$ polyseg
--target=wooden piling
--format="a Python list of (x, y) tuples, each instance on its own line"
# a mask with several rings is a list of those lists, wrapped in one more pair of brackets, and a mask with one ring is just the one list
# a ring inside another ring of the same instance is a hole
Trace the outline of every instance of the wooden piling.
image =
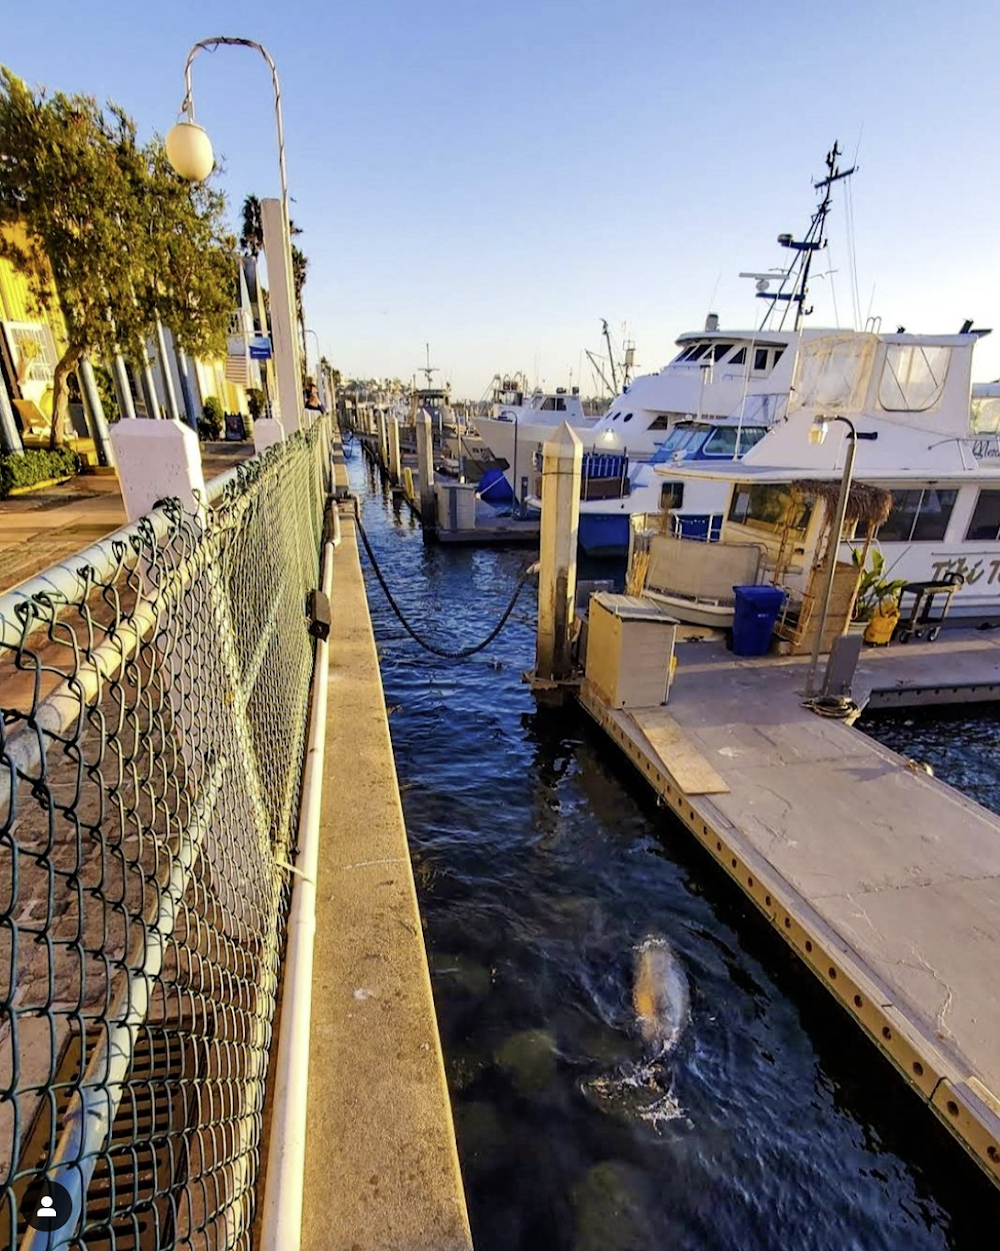
[(572, 669), (571, 636), (574, 619), (579, 508), (582, 467), (582, 441), (565, 421), (543, 448), (541, 543), (535, 677), (538, 682), (559, 682), (569, 678)]

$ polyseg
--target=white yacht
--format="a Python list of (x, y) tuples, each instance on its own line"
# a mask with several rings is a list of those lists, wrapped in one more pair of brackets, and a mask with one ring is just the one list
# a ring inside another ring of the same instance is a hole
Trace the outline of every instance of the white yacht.
[[(604, 417), (584, 436), (584, 484), (580, 508), (579, 546), (589, 555), (624, 555), (628, 550), (631, 515), (659, 511), (667, 501), (662, 480), (643, 462), (673, 463), (679, 460), (736, 461), (761, 438), (763, 431), (784, 417), (799, 346), (825, 331), (803, 328), (812, 259), (826, 245), (825, 230), (834, 185), (854, 172), (853, 168), (841, 171), (837, 162), (840, 152), (836, 143), (826, 156), (826, 176), (814, 184), (821, 197), (802, 240), (783, 233), (777, 241), (793, 255), (785, 269), (740, 275), (755, 280), (758, 297), (768, 305), (759, 330), (724, 331), (715, 313), (708, 316), (704, 330), (680, 335), (677, 355), (656, 374), (640, 376), (617, 397)], [(703, 485), (697, 488), (674, 487), (670, 499), (672, 524), (697, 537), (718, 538), (724, 499), (721, 491)], [(671, 433), (682, 422), (687, 432), (672, 439)], [(528, 503), (539, 506), (537, 496)]]
[[(884, 578), (912, 583), (960, 581), (952, 615), (1000, 618), (1000, 386), (971, 387), (973, 348), (982, 334), (967, 324), (957, 336), (838, 332), (816, 337), (800, 348), (787, 414), (736, 463), (715, 467), (704, 464), (656, 464), (655, 471), (665, 483), (716, 484), (725, 498), (718, 543), (693, 545), (682, 539), (669, 541), (669, 559), (661, 560), (652, 593), (684, 620), (727, 622), (732, 618), (732, 562), (752, 554), (755, 576), (743, 580), (777, 583), (801, 600), (820, 562), (829, 501), (842, 477), (851, 427), (857, 432), (854, 482), (890, 492), (892, 510), (870, 538), (845, 528), (837, 557), (850, 564), (852, 550), (871, 542), (884, 558)], [(810, 440), (811, 426), (828, 418), (830, 434), (821, 444)]]
[(577, 386), (568, 391), (563, 388), (550, 392), (537, 388), (529, 394), (520, 378), (498, 380), (495, 387), (489, 416), (477, 418), (476, 425), (481, 440), (501, 467), (512, 490), (519, 499), (522, 480), (532, 474), (534, 456), (555, 429), (566, 421), (586, 440), (596, 421), (585, 414)]

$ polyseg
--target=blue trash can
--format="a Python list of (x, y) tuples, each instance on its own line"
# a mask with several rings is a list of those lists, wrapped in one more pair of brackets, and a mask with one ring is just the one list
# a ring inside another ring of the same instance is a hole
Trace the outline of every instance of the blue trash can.
[(775, 624), (785, 598), (785, 589), (770, 586), (750, 585), (746, 586), (734, 586), (735, 604), (733, 627), (733, 652), (737, 655), (751, 657), (767, 655)]

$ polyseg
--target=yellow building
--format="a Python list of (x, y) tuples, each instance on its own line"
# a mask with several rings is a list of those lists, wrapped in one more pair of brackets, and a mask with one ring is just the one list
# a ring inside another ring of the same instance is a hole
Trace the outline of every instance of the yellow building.
[[(17, 400), (35, 404), (47, 418), (52, 412), (52, 380), (55, 366), (65, 346), (65, 328), (55, 300), (49, 310), (40, 310), (33, 299), (26, 279), (10, 261), (0, 258), (0, 373), (17, 408)], [(4, 237), (13, 242), (23, 242), (24, 234), (21, 228), (4, 228)], [(23, 411), (19, 416), (24, 425)]]
[[(40, 439), (47, 436), (52, 410), (54, 369), (65, 347), (65, 328), (55, 298), (49, 310), (40, 310), (32, 297), (27, 279), (10, 261), (0, 258), (0, 382), (5, 383), (23, 433), (29, 436), (33, 429)], [(196, 418), (210, 395), (218, 399), (225, 412), (248, 414), (246, 388), (261, 385), (257, 364), (249, 359), (249, 341), (254, 332), (245, 278), (240, 268), (227, 358), (190, 361), (190, 402)], [(128, 371), (133, 406), (138, 416), (169, 416), (162, 368), (152, 341), (148, 349), (155, 397), (148, 398), (137, 369), (130, 365)], [(184, 393), (171, 337), (167, 331), (168, 368), (183, 420), (185, 413)], [(24, 240), (23, 228), (6, 228), (3, 235), (15, 242)], [(80, 413), (75, 420), (79, 434), (85, 433)], [(155, 404), (156, 413), (147, 411)]]

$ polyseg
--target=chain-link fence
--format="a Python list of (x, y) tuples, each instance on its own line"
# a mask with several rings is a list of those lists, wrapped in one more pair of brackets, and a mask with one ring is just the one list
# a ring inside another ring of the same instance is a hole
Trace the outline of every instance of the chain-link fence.
[[(0, 599), (0, 1247), (44, 1248), (248, 1248), (260, 1160), (262, 1120), (288, 891), (287, 861), (293, 850), (313, 653), (305, 612), (307, 592), (316, 587), (329, 468), (326, 420), (216, 481), (203, 514), (191, 516), (169, 500), (145, 517)], [(30, 1229), (17, 1206), (37, 1208), (39, 1175), (67, 1190), (74, 1216), (61, 1228)]]

